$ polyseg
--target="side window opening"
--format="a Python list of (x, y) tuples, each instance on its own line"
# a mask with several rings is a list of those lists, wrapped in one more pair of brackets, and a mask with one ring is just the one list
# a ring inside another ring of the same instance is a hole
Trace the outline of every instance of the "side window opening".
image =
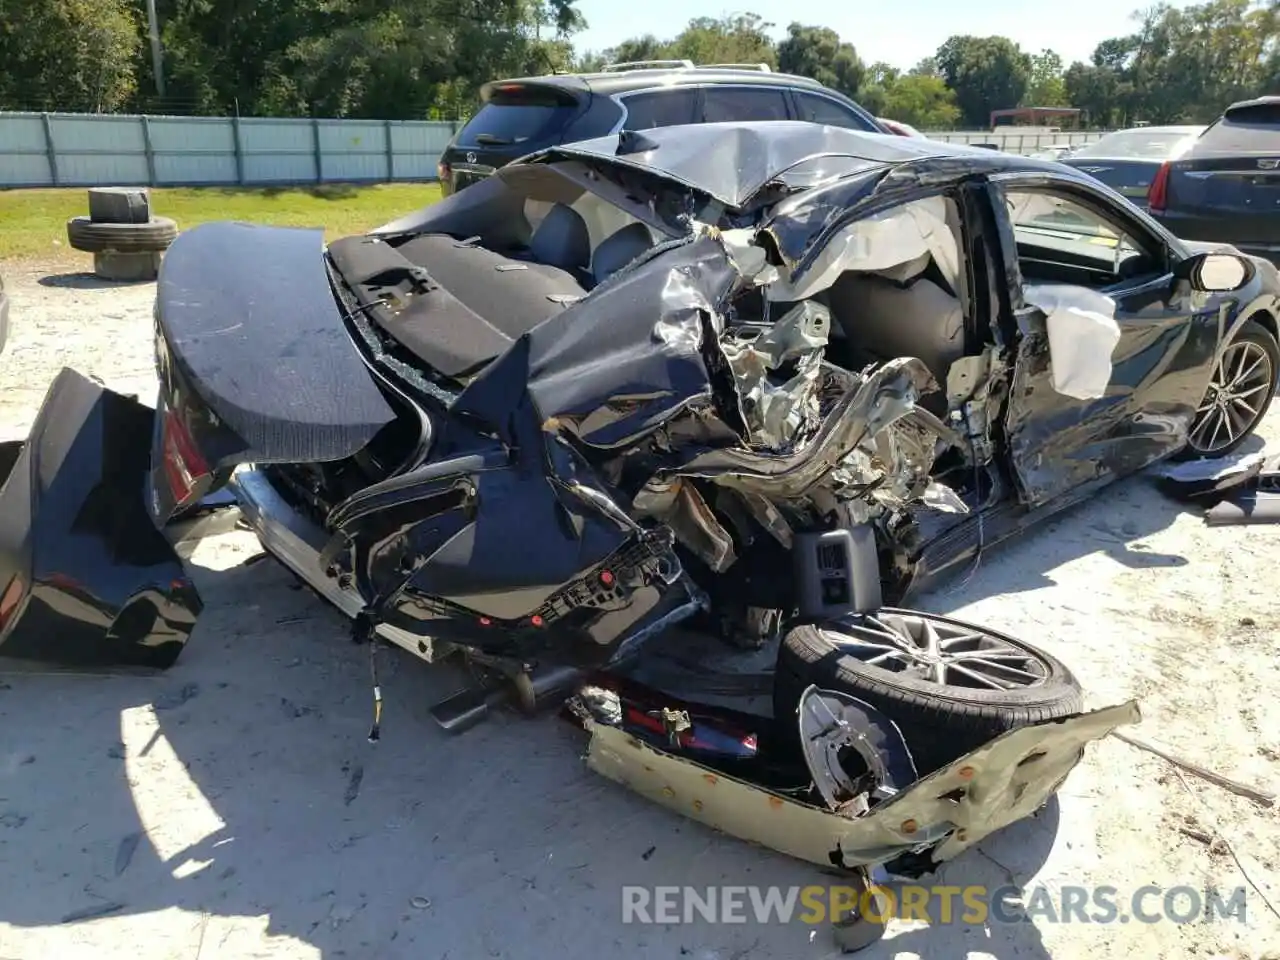
[(1007, 209), (1016, 242), (1019, 267), (1024, 281), (1030, 283), (1064, 283), (1100, 291), (1162, 273), (1164, 265), (1160, 252), (1147, 248), (1145, 241), (1130, 235), (1124, 227), (1079, 201), (1059, 193), (1035, 190), (1006, 192)]
[(757, 88), (710, 85), (703, 89), (703, 122), (756, 121), (788, 120), (789, 116), (786, 94), (782, 89), (761, 87)]
[(641, 130), (676, 125), (696, 123), (697, 93), (689, 88), (631, 95), (623, 100), (628, 115), (623, 125), (630, 130)]
[(798, 112), (797, 119), (822, 124), (866, 131), (875, 131), (874, 127), (855, 112), (827, 97), (796, 90), (793, 94), (796, 101)]

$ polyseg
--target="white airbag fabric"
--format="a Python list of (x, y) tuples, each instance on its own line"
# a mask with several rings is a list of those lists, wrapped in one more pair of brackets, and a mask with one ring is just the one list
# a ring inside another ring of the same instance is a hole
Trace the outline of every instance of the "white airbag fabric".
[(1044, 312), (1049, 343), (1052, 384), (1058, 393), (1078, 399), (1094, 399), (1104, 396), (1112, 374), (1112, 353), (1122, 334), (1114, 317), (1116, 305), (1112, 298), (1087, 288), (1063, 284), (1029, 284), (1024, 287), (1024, 300)]
[(886, 270), (931, 254), (952, 289), (959, 289), (960, 258), (956, 237), (947, 222), (947, 199), (937, 196), (911, 202), (867, 217), (846, 226), (831, 239), (798, 283), (780, 280), (767, 288), (767, 298), (778, 303), (805, 299), (832, 286), (841, 273), (849, 270), (870, 272)]

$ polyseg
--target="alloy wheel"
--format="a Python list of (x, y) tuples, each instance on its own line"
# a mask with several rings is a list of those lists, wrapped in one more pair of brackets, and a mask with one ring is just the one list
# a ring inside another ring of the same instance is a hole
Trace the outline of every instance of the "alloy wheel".
[(923, 615), (884, 612), (841, 623), (839, 632), (822, 630), (828, 640), (866, 665), (942, 685), (1004, 691), (1028, 688), (1044, 684), (1050, 675), (1046, 666), (1030, 652), (968, 625), (954, 624)]
[(1207, 392), (1199, 407), (1189, 437), (1189, 445), (1201, 456), (1211, 457), (1225, 450), (1256, 426), (1266, 408), (1275, 377), (1272, 360), (1264, 346), (1250, 339), (1241, 339), (1226, 346), (1216, 366)]

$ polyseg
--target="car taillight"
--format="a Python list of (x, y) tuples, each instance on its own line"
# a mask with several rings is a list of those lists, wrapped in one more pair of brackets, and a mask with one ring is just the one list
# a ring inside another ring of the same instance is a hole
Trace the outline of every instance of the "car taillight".
[(0, 630), (3, 630), (17, 608), (23, 594), (24, 582), (21, 576), (14, 576), (0, 597)]
[(1170, 176), (1171, 162), (1167, 160), (1162, 163), (1150, 185), (1147, 198), (1148, 208), (1152, 213), (1163, 213), (1166, 207), (1167, 201), (1168, 180)]
[(166, 410), (164, 416), (163, 440), (164, 472), (176, 505), (181, 506), (191, 498), (199, 481), (210, 474), (210, 470), (189, 432), (174, 410)]
[(442, 182), (446, 182), (449, 180), (451, 173), (451, 169), (449, 164), (442, 160), (438, 162), (437, 169), (438, 179)]

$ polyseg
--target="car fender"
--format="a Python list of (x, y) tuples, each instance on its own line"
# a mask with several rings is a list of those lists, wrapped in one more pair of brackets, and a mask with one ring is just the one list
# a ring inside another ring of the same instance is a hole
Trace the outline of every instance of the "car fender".
[(149, 518), (144, 497), (155, 411), (68, 368), (55, 377), (26, 442), (0, 459), (8, 468), (0, 481), (0, 655), (70, 667), (169, 667), (177, 658), (188, 640), (203, 605), (172, 544)]

